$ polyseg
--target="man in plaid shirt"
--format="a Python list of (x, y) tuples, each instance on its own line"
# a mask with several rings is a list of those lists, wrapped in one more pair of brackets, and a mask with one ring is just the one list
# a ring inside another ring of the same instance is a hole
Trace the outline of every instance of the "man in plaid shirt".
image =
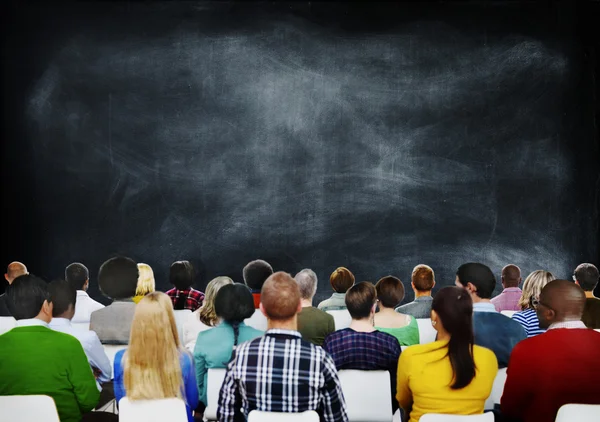
[(321, 421), (332, 422), (343, 422), (348, 421), (346, 406), (333, 359), (321, 348), (303, 340), (297, 329), (297, 314), (301, 309), (300, 295), (298, 285), (288, 273), (278, 272), (268, 278), (262, 289), (260, 308), (268, 320), (268, 330), (264, 336), (241, 344), (237, 347), (236, 355), (230, 363), (220, 392), (217, 415), (220, 422), (245, 421), (249, 412), (253, 410), (280, 412), (299, 412), (314, 410), (319, 413)]
[(188, 309), (194, 311), (202, 306), (205, 296), (201, 291), (196, 290), (191, 287), (193, 283), (194, 275), (193, 265), (188, 261), (175, 261), (170, 267), (169, 281), (176, 287), (167, 291), (166, 294), (170, 297), (173, 304), (174, 310)]

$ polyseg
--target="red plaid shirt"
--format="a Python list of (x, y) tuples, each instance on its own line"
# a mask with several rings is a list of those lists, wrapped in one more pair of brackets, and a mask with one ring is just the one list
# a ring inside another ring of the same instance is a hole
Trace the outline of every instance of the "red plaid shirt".
[(200, 291), (191, 288), (184, 290), (178, 290), (174, 288), (166, 292), (166, 293), (171, 299), (174, 307), (176, 303), (180, 296), (185, 296), (186, 300), (183, 309), (188, 309), (194, 311), (200, 307), (203, 303), (205, 295)]

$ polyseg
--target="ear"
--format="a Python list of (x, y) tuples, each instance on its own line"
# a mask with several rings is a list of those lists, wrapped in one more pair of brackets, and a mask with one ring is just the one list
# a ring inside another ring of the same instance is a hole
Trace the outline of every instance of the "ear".
[(48, 302), (48, 300), (45, 300), (42, 306), (42, 313), (46, 315), (49, 319), (52, 319), (53, 306), (52, 302)]
[(475, 286), (470, 282), (468, 282), (466, 288), (470, 293), (475, 294), (476, 294), (477, 290)]
[(297, 310), (296, 309), (296, 314), (300, 313), (302, 310), (302, 301), (301, 299), (298, 303)]
[(268, 318), (267, 314), (265, 310), (262, 302), (260, 302), (259, 307), (260, 310), (263, 315)]
[(432, 283), (432, 288), (433, 290), (433, 286), (434, 288), (436, 284), (434, 280)]
[(411, 286), (413, 290), (417, 290), (416, 289), (413, 282), (411, 282)]
[(10, 284), (9, 278), (7, 273), (5, 273), (4, 276), (6, 281)]
[(86, 280), (85, 285), (84, 283), (83, 289), (84, 291), (88, 291), (87, 290), (89, 286), (89, 280), (90, 279)]
[(579, 286), (580, 286), (580, 284), (576, 279), (574, 283)]

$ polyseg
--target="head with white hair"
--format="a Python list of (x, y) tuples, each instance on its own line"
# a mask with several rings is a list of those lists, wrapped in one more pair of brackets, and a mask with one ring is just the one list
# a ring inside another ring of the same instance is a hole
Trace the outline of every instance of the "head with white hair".
[(294, 278), (299, 287), (301, 298), (305, 300), (312, 300), (312, 299), (316, 293), (318, 280), (317, 276), (313, 270), (309, 269), (304, 269), (296, 274)]

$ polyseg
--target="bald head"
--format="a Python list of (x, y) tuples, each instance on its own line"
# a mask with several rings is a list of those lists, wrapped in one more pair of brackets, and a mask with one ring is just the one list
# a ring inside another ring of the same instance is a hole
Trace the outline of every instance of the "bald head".
[(292, 319), (300, 309), (300, 290), (296, 281), (292, 278), (290, 274), (283, 272), (276, 272), (267, 278), (262, 287), (261, 292), (261, 309), (268, 319), (278, 321), (284, 321)]
[(5, 278), (9, 284), (12, 284), (13, 280), (18, 277), (24, 275), (28, 274), (27, 267), (22, 263), (17, 261), (13, 261), (8, 265), (6, 275), (5, 273)]
[(581, 287), (574, 283), (568, 280), (557, 279), (548, 283), (542, 290), (540, 294), (539, 303), (536, 310), (540, 323), (540, 328), (548, 328), (552, 323), (581, 320), (586, 300), (585, 294)]
[(502, 270), (501, 276), (502, 280), (502, 283), (505, 288), (512, 287), (517, 287), (521, 281), (521, 272), (518, 266), (511, 264), (505, 266)]

